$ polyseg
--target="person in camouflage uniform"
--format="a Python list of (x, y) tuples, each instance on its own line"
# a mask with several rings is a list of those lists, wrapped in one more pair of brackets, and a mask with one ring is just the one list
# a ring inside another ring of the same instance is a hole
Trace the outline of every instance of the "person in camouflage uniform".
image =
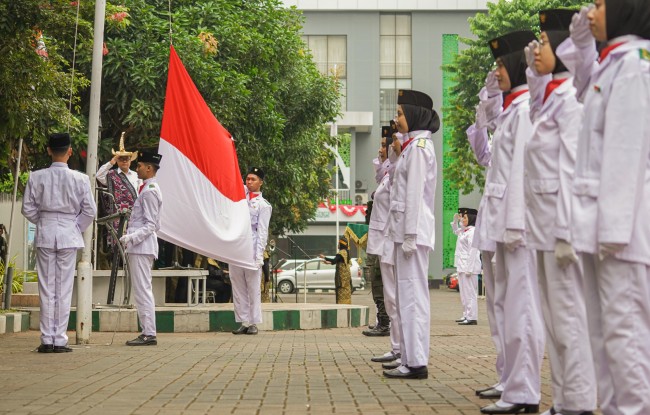
[(349, 244), (347, 238), (343, 237), (339, 239), (338, 254), (334, 257), (326, 257), (321, 254), (320, 256), (326, 263), (335, 264), (336, 266), (335, 278), (336, 298), (336, 304), (351, 304), (351, 296), (352, 292), (351, 283), (350, 260), (349, 251)]

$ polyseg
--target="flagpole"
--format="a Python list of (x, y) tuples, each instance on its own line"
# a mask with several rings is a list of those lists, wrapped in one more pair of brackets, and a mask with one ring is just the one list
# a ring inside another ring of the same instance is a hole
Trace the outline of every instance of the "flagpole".
[[(95, 4), (94, 29), (92, 56), (90, 102), (87, 156), (86, 165), (86, 174), (90, 177), (91, 194), (95, 195), (95, 183), (99, 127), (102, 71), (104, 25), (106, 4), (106, 0), (97, 0)], [(94, 226), (90, 226), (83, 232), (84, 245), (82, 256), (77, 269), (77, 301), (76, 324), (76, 344), (85, 344), (89, 343), (92, 326), (92, 296), (93, 276), (91, 264), (92, 260), (92, 239)]]

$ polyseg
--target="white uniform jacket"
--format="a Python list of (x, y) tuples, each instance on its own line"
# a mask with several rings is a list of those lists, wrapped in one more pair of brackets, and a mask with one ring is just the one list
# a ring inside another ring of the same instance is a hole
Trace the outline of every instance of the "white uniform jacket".
[(434, 214), (437, 171), (437, 164), (430, 131), (415, 131), (408, 134), (414, 139), (402, 152), (395, 166), (390, 196), (390, 211), (388, 229), (389, 236), (392, 241), (398, 243), (403, 243), (406, 235), (417, 235), (416, 244), (434, 249), (435, 241), (435, 219)]
[(570, 78), (566, 80), (552, 92), (539, 110), (532, 111), (532, 103), (541, 97), (540, 104), (543, 100), (546, 84), (551, 78), (544, 77), (546, 81), (537, 87), (532, 86), (537, 83), (529, 77), (529, 84), (531, 88), (531, 118), (533, 122), (533, 134), (525, 149), (525, 166), (526, 216), (527, 246), (532, 249), (546, 251), (554, 251), (556, 238), (570, 241), (571, 196), (579, 129), (583, 119), (583, 108), (576, 98), (576, 91)]
[(84, 247), (82, 232), (92, 223), (96, 213), (96, 205), (91, 192), (89, 179), (87, 175), (70, 169), (66, 163), (54, 162), (50, 167), (31, 173), (25, 190), (22, 209), (22, 213), (28, 220), (36, 225), (35, 246), (39, 248), (59, 249), (80, 248)]
[(475, 226), (470, 226), (463, 228), (459, 228), (453, 221), (451, 225), (454, 232), (458, 236), (455, 253), (454, 264), (458, 273), (474, 274), (478, 274), (482, 272), (482, 267), (479, 250), (472, 246), (475, 230)]
[[(507, 229), (525, 231), (524, 169), (524, 149), (532, 134), (532, 126), (529, 115), (529, 102), (530, 94), (525, 92), (514, 99), (511, 105), (500, 114), (496, 121), (497, 126), (492, 141), (492, 152), (491, 165), (487, 173), (485, 191), (486, 203), (484, 208), (486, 221), (480, 226), (486, 226), (488, 237), (497, 242), (504, 242), (504, 234)], [(523, 85), (512, 91), (526, 89), (527, 85)]]
[[(472, 149), (478, 163), (489, 171), (492, 156), (490, 143), (488, 135), (488, 130), (494, 131), (496, 128), (496, 121), (502, 110), (503, 98), (502, 94), (490, 98), (485, 87), (479, 92), (479, 98), (480, 102), (477, 108), (476, 123), (469, 127), (466, 132), (470, 146)], [(487, 211), (485, 208), (487, 202), (487, 198), (484, 193), (479, 205), (473, 241), (472, 246), (482, 251), (487, 251), (494, 252), (496, 249), (496, 243), (488, 237), (488, 233), (486, 224), (486, 217)]]
[(252, 195), (245, 186), (245, 191), (250, 213), (251, 224), (253, 240), (253, 258), (256, 263), (263, 261), (263, 254), (267, 244), (269, 224), (272, 212), (272, 207), (262, 196), (261, 192)]
[(599, 243), (610, 243), (625, 244), (625, 248), (616, 255), (618, 259), (650, 265), (650, 222), (646, 217), (650, 209), (650, 118), (648, 114), (650, 107), (650, 42), (632, 35), (612, 40), (611, 44), (627, 41), (611, 52), (594, 71), (591, 77), (591, 85), (585, 97), (585, 115), (583, 127), (579, 137), (573, 192), (572, 229), (572, 242), (576, 250), (596, 255)]
[[(106, 178), (108, 173), (111, 169), (113, 165), (109, 161), (99, 168), (96, 174), (96, 178), (102, 185), (106, 186), (107, 184)], [(142, 180), (138, 178), (138, 176), (136, 172), (132, 170), (128, 170), (128, 171), (125, 175), (137, 193), (141, 184), (142, 184)], [(124, 174), (118, 167), (117, 172)]]
[(369, 226), (367, 245), (366, 249), (367, 253), (380, 256), (384, 254), (384, 244), (386, 240), (385, 235), (390, 206), (390, 178), (388, 172), (390, 163), (387, 159), (382, 166), (383, 175), (376, 190), (375, 190)]
[(132, 237), (127, 246), (126, 252), (130, 254), (153, 255), (156, 259), (158, 256), (158, 247), (157, 232), (160, 228), (161, 221), (162, 195), (159, 185), (154, 177), (144, 181), (144, 186), (141, 192), (135, 201), (129, 221), (126, 233)]

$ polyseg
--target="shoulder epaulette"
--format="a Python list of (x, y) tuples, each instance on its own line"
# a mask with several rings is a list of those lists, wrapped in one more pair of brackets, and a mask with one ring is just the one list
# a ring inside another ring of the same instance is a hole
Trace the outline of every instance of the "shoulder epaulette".
[(649, 51), (645, 49), (639, 49), (640, 58), (644, 60), (646, 60), (650, 61), (650, 51)]
[(424, 138), (420, 138), (418, 141), (417, 146), (420, 148), (425, 148), (426, 146), (426, 139)]
[(156, 185), (154, 184), (149, 184), (149, 186), (147, 187), (152, 188), (156, 188)]

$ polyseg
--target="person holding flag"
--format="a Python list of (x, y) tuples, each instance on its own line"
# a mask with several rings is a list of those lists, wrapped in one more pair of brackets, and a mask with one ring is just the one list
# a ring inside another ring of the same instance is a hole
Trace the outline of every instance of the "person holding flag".
[(264, 252), (268, 238), (268, 231), (272, 210), (272, 206), (263, 198), (260, 190), (265, 176), (263, 170), (257, 167), (252, 167), (246, 177), (245, 191), (249, 209), (253, 240), (253, 249), (252, 256), (257, 269), (249, 269), (233, 264), (229, 265), (232, 288), (235, 318), (241, 325), (238, 329), (232, 331), (234, 335), (243, 334), (258, 335), (257, 324), (262, 323), (261, 302), (261, 281), (262, 267), (264, 263)]

